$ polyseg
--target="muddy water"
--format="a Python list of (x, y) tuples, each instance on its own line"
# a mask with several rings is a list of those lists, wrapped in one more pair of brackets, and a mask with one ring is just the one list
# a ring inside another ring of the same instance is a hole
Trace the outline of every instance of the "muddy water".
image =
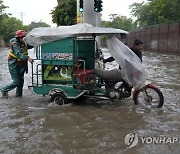
[[(172, 139), (176, 137), (180, 140), (180, 81), (180, 57), (168, 55), (158, 55), (154, 53), (144, 53), (143, 59), (147, 74), (147, 81), (155, 83), (161, 88), (165, 98), (165, 102), (162, 109), (152, 109), (140, 106), (134, 106), (131, 98), (111, 104), (107, 103), (100, 105), (93, 102), (88, 103), (82, 102), (77, 104), (73, 103), (63, 106), (50, 106), (48, 103), (49, 97), (44, 97), (39, 95), (33, 94), (27, 89), (27, 85), (30, 84), (31, 74), (26, 75), (26, 79), (24, 95), (22, 98), (14, 98), (15, 91), (9, 92), (10, 98), (6, 100), (0, 100), (0, 153), (18, 153), (22, 154), (26, 153), (51, 154), (49, 153), (60, 154), (62, 153), (67, 154), (78, 154), (82, 153), (89, 154), (101, 153), (112, 154), (124, 153), (131, 154), (147, 154), (151, 153), (158, 154), (171, 154), (169, 153), (179, 154), (180, 148), (180, 143), (169, 141), (170, 142), (153, 143), (151, 138), (156, 137), (162, 137)], [(8, 51), (5, 49), (0, 49), (0, 55), (1, 59), (0, 64), (0, 86), (5, 85), (10, 79), (7, 68), (6, 56)], [(127, 133), (137, 133), (139, 143), (135, 146), (129, 149), (125, 144), (124, 139)], [(149, 138), (143, 143), (141, 138)]]

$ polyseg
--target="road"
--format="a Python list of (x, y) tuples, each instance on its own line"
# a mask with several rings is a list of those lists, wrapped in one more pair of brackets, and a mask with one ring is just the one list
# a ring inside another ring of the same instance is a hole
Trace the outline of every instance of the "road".
[[(0, 153), (14, 154), (17, 153), (33, 153), (44, 154), (48, 153), (61, 154), (61, 153), (68, 154), (82, 154), (119, 154), (123, 153), (132, 154), (147, 154), (151, 153), (156, 154), (179, 154), (180, 148), (180, 132), (179, 134), (180, 126), (180, 57), (178, 56), (144, 52), (143, 55), (143, 64), (146, 70), (147, 77), (147, 81), (155, 83), (162, 90), (165, 99), (164, 106), (160, 109), (153, 109), (140, 106), (135, 106), (130, 98), (112, 104), (98, 105), (94, 103), (89, 104), (83, 103), (78, 104), (74, 103), (62, 106), (52, 106), (48, 104), (49, 97), (34, 94), (26, 87), (31, 84), (31, 73), (29, 72), (25, 77), (24, 96), (21, 98), (14, 98), (15, 91), (9, 92), (10, 98), (6, 100), (0, 99), (1, 108), (0, 109)], [(0, 64), (0, 86), (7, 84), (11, 79), (7, 67), (7, 59), (8, 49), (0, 48), (0, 55), (1, 59)], [(125, 137), (128, 133), (137, 133), (138, 141), (137, 145), (131, 148), (128, 148), (124, 141)], [(33, 55), (33, 50), (31, 50), (31, 54)], [(114, 63), (111, 67), (116, 65)], [(162, 141), (157, 140), (161, 138)]]

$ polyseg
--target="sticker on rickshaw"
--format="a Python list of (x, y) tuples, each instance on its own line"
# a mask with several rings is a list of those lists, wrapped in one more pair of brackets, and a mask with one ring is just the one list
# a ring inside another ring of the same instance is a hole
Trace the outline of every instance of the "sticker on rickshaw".
[(43, 65), (42, 69), (43, 73), (43, 80), (52, 80), (67, 81), (71, 81), (72, 79), (71, 75), (72, 71), (72, 67), (71, 66), (55, 65)]
[(50, 59), (53, 60), (51, 59), (65, 60), (72, 60), (72, 54), (70, 53), (43, 53), (42, 55), (42, 59)]

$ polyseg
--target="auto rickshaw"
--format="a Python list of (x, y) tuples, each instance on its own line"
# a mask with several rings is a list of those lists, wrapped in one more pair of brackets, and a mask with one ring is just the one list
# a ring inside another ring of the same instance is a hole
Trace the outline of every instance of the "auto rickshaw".
[[(73, 26), (67, 26), (67, 29), (61, 29), (64, 34), (60, 34), (58, 39), (56, 33), (54, 37), (52, 33), (50, 37), (45, 31), (44, 35), (49, 38), (54, 38), (50, 41), (45, 42), (39, 44), (35, 46), (36, 57), (35, 62), (32, 66), (32, 89), (34, 93), (39, 94), (46, 95), (50, 95), (52, 101), (58, 104), (66, 104), (68, 99), (76, 99), (81, 96), (85, 94), (94, 93), (92, 94), (101, 93), (106, 93), (99, 85), (98, 81), (98, 77), (94, 74), (95, 62), (98, 55), (98, 44), (95, 36), (105, 33), (113, 34), (114, 33), (124, 34), (127, 33), (126, 31), (107, 28), (98, 29), (90, 25), (86, 24), (80, 24)], [(27, 42), (33, 45), (32, 40), (36, 43), (37, 39), (34, 38), (28, 39), (36, 32), (32, 31), (27, 35), (26, 42)], [(50, 29), (52, 32), (57, 32), (56, 28), (53, 30), (48, 28), (48, 33)], [(43, 29), (37, 29), (37, 31), (40, 30), (40, 35)], [(42, 39), (45, 36), (41, 36)], [(84, 31), (82, 30), (87, 29)]]

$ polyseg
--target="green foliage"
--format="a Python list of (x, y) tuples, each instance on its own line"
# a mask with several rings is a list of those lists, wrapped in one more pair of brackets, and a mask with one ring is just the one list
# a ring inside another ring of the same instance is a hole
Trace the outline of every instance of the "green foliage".
[(102, 21), (101, 23), (102, 27), (110, 27), (114, 28), (121, 29), (128, 31), (135, 29), (136, 25), (133, 23), (132, 19), (124, 17), (125, 16), (116, 16), (118, 17), (113, 17), (112, 21)]
[(2, 0), (0, 0), (0, 15), (4, 14), (3, 12), (7, 7), (8, 9), (8, 7), (4, 5)]
[(16, 31), (20, 29), (22, 29), (26, 31), (26, 27), (24, 26), (23, 25), (21, 21), (16, 19), (17, 18), (11, 17), (7, 17), (2, 20), (0, 29), (2, 33), (3, 39), (4, 37), (5, 42), (9, 42), (9, 40), (13, 37), (14, 37)]
[(2, 0), (0, 0), (0, 36), (4, 39), (7, 44), (11, 38), (14, 37), (16, 31), (20, 29), (26, 30), (26, 26), (23, 26), (22, 22), (19, 20), (13, 17), (10, 17), (10, 14), (8, 14), (4, 13), (5, 9), (9, 7), (5, 6), (4, 5)]
[(27, 31), (30, 31), (35, 28), (42, 27), (49, 27), (51, 26), (43, 22), (30, 22), (32, 23), (27, 26)]
[(118, 17), (117, 17), (113, 20), (112, 25), (114, 28), (117, 28), (129, 31), (130, 29), (131, 31), (134, 27), (134, 25), (132, 19), (129, 19), (125, 17), (126, 18)]
[(43, 22), (37, 22), (39, 23), (32, 22), (30, 25), (26, 26), (23, 25), (22, 21), (19, 20), (13, 17), (12, 18), (10, 14), (8, 14), (4, 13), (5, 9), (9, 8), (8, 7), (4, 5), (2, 0), (0, 0), (0, 37), (2, 37), (6, 43), (9, 43), (9, 40), (14, 37), (16, 31), (20, 29), (27, 31), (29, 31), (37, 27), (49, 27), (49, 25)]
[(52, 14), (53, 23), (56, 23), (58, 26), (63, 25), (71, 25), (76, 24), (76, 15), (77, 9), (76, 0), (70, 0), (59, 4), (55, 9), (56, 10), (52, 10), (51, 14)]
[(161, 25), (164, 24), (168, 24), (178, 22), (180, 21), (180, 1), (178, 0), (150, 0), (146, 3), (132, 3), (134, 4), (130, 5), (131, 13), (133, 16), (137, 18), (136, 22), (139, 27), (142, 27), (149, 26), (157, 24)]
[[(2, 20), (8, 16), (4, 13), (4, 10), (8, 7), (4, 5), (2, 0), (0, 0), (0, 27), (2, 27)], [(2, 30), (0, 28), (0, 35), (2, 35)]]
[(27, 28), (23, 26), (21, 21), (16, 19), (17, 18), (9, 17), (11, 15), (4, 13), (4, 12), (6, 8), (8, 8), (6, 5), (5, 7), (2, 0), (0, 0), (0, 36), (6, 41), (4, 42), (9, 42), (9, 41), (13, 36), (14, 38), (15, 31), (19, 29), (25, 29)]
[[(132, 31), (132, 30), (136, 29), (136, 24), (131, 20), (133, 19), (127, 18), (124, 16), (117, 16), (117, 14), (112, 14), (112, 18), (110, 19), (113, 21), (101, 21), (101, 26), (104, 27), (110, 27), (114, 28), (121, 29), (128, 31)], [(101, 36), (102, 41), (103, 40), (106, 40), (107, 38), (107, 36)]]

